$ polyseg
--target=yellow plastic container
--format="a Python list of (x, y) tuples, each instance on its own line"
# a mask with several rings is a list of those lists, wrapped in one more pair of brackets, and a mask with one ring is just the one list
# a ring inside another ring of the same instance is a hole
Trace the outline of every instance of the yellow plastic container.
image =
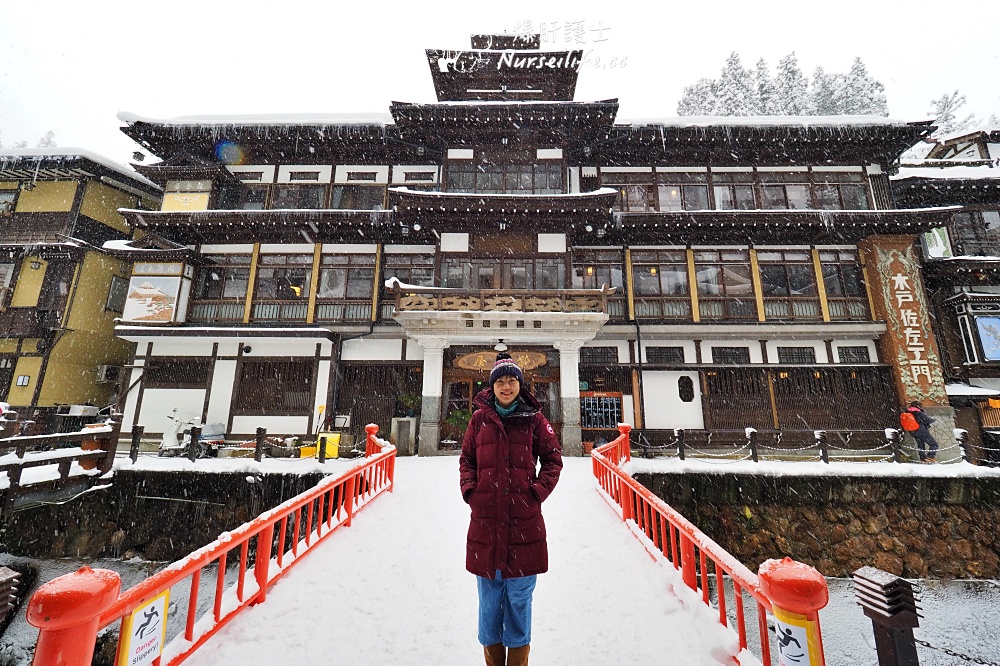
[(326, 458), (338, 458), (341, 436), (341, 432), (319, 432), (317, 438), (316, 455), (321, 447), (325, 447)]

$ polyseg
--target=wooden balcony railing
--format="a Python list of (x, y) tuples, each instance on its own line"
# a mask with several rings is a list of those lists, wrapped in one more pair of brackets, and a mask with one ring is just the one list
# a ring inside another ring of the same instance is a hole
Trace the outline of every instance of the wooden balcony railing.
[(606, 286), (599, 290), (473, 290), (396, 286), (395, 312), (414, 311), (484, 311), (507, 312), (553, 312), (574, 313), (579, 312), (608, 313), (608, 297), (615, 293), (615, 288)]
[(864, 298), (828, 298), (828, 304), (831, 320), (870, 320), (870, 315), (867, 300)]
[(9, 337), (27, 337), (31, 338), (44, 337), (50, 329), (59, 326), (59, 316), (56, 311), (40, 309), (33, 307), (10, 307), (0, 312), (0, 336)]
[(244, 315), (244, 300), (197, 300), (192, 303), (190, 314), (190, 322), (242, 322)]

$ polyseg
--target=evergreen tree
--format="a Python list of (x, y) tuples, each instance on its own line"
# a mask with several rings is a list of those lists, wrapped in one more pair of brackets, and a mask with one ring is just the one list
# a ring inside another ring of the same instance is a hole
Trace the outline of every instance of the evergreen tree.
[(935, 124), (938, 128), (934, 135), (945, 135), (967, 129), (974, 125), (976, 121), (973, 113), (958, 121), (958, 112), (966, 104), (966, 97), (956, 89), (952, 94), (946, 94), (939, 98), (931, 101), (932, 108), (929, 112), (934, 118)]
[(777, 104), (775, 87), (774, 82), (770, 75), (770, 70), (765, 60), (762, 58), (756, 63), (755, 80), (758, 100), (757, 109), (754, 115), (776, 115)]
[(856, 57), (849, 72), (846, 77), (843, 89), (843, 113), (851, 115), (888, 115), (884, 85), (869, 76), (865, 66), (860, 58)]
[(54, 132), (50, 130), (38, 141), (37, 147), (56, 147), (57, 145), (54, 139)]
[(842, 101), (844, 84), (844, 78), (838, 74), (827, 74), (823, 68), (818, 66), (815, 71), (812, 82), (811, 106), (810, 115), (840, 115), (844, 113)]
[(777, 94), (777, 112), (782, 115), (804, 115), (809, 113), (808, 86), (808, 79), (801, 73), (794, 51), (779, 61), (775, 82), (775, 86)]
[(714, 80), (707, 78), (701, 78), (695, 84), (685, 87), (677, 109), (678, 116), (708, 116), (715, 115), (716, 84)]
[[(794, 52), (783, 58), (779, 63), (776, 75), (772, 78), (765, 60), (760, 59), (752, 71), (743, 69), (738, 52), (732, 52), (729, 56), (718, 80), (703, 78), (693, 85), (685, 87), (676, 112), (681, 116), (704, 115), (738, 116), (753, 115), (888, 115), (884, 84), (870, 77), (861, 58), (855, 58), (848, 74), (828, 73), (821, 67), (817, 67), (811, 86), (809, 80), (800, 69)], [(935, 104), (946, 103), (936, 99)]]
[(743, 68), (738, 53), (732, 52), (728, 58), (722, 71), (718, 86), (716, 101), (718, 115), (731, 116), (743, 116), (754, 115), (759, 104), (755, 102), (757, 95), (751, 73)]

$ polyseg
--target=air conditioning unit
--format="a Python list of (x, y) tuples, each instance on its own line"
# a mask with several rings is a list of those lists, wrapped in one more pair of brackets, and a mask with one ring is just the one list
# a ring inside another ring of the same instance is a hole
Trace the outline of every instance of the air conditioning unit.
[(118, 383), (120, 378), (121, 368), (120, 366), (110, 365), (98, 365), (96, 369), (97, 381), (99, 383)]

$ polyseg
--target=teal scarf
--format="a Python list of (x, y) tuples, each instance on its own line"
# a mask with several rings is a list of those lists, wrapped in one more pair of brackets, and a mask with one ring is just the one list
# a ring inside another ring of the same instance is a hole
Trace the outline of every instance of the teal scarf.
[(506, 418), (513, 414), (518, 408), (518, 398), (515, 398), (513, 402), (506, 408), (502, 407), (496, 398), (494, 398), (494, 405), (497, 412), (501, 418)]

